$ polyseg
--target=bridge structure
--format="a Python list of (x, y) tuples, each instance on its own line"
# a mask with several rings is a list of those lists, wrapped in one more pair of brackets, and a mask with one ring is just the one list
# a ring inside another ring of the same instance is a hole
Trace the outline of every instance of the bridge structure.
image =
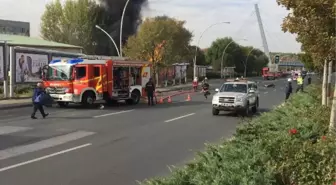
[[(304, 67), (304, 64), (298, 59), (297, 55), (293, 54), (289, 54), (279, 53), (278, 54), (273, 52), (271, 53), (269, 49), (266, 37), (264, 26), (262, 21), (258, 4), (255, 4), (255, 11), (259, 28), (260, 33), (264, 50), (265, 55), (267, 56), (269, 60), (268, 67), (269, 67), (271, 71), (278, 71), (280, 67), (281, 68), (286, 68), (288, 71), (288, 68), (292, 69), (293, 68), (295, 69)], [(274, 57), (279, 54), (280, 60), (278, 64), (273, 63), (275, 62)]]
[(304, 64), (302, 62), (298, 61), (295, 61), (291, 62), (279, 62), (278, 66), (281, 67), (279, 66), (284, 67), (304, 67)]

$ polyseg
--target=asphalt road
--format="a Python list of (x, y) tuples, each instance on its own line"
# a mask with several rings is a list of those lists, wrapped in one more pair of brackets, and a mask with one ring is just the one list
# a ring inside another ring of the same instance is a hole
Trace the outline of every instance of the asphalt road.
[[(218, 142), (221, 137), (230, 138), (241, 118), (228, 114), (224, 114), (217, 116), (211, 116), (211, 97), (207, 100), (199, 93), (191, 94), (192, 101), (185, 103), (186, 95), (177, 96), (172, 98), (173, 102), (151, 107), (144, 105), (129, 106), (123, 105), (112, 107), (106, 107), (102, 110), (98, 109), (83, 109), (76, 107), (71, 107), (66, 109), (54, 108), (46, 109), (51, 115), (46, 119), (31, 120), (29, 116), (31, 109), (27, 108), (14, 109), (0, 112), (0, 185), (108, 185), (112, 184), (123, 185), (130, 185), (137, 184), (135, 180), (141, 180), (155, 176), (167, 175), (169, 171), (167, 165), (180, 165), (193, 158), (195, 152), (204, 149), (204, 142)], [(285, 80), (261, 81), (259, 85), (260, 97), (260, 112), (268, 111), (283, 101)], [(222, 80), (211, 81), (211, 88), (219, 87)], [(276, 88), (265, 88), (264, 83), (274, 83)]]

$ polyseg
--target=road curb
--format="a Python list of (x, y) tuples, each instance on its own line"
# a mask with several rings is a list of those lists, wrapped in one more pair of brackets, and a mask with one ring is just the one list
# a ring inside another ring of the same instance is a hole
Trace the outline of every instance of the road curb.
[(32, 103), (18, 103), (14, 104), (7, 104), (3, 106), (0, 106), (0, 110), (9, 110), (19, 108), (29, 107), (32, 106)]

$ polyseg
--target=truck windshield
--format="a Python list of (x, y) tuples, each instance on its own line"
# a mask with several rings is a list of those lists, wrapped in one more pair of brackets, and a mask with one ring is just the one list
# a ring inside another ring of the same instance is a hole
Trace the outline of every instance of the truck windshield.
[(245, 84), (225, 84), (221, 87), (220, 92), (234, 92), (243, 93), (247, 93), (247, 85)]
[(70, 80), (71, 78), (72, 70), (72, 66), (70, 65), (59, 65), (55, 66), (48, 66), (48, 72), (46, 78), (46, 79), (52, 81), (63, 81)]

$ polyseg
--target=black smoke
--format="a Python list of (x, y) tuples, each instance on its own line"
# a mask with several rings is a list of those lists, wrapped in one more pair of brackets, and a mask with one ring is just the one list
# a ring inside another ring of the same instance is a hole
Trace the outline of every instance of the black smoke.
[[(121, 18), (124, 7), (127, 0), (99, 0), (101, 5), (99, 9), (100, 9), (100, 13), (97, 15), (99, 16), (97, 24), (109, 33), (117, 43), (119, 48), (119, 40), (120, 28)], [(147, 6), (149, 0), (130, 0), (127, 6), (123, 22), (123, 37), (122, 39), (124, 44), (126, 42), (128, 37), (136, 33), (138, 27), (141, 22), (141, 11), (143, 7)], [(99, 47), (98, 53), (103, 54), (107, 54), (111, 52), (112, 45), (109, 42), (109, 48), (103, 48)], [(106, 36), (100, 35), (101, 39), (98, 40), (103, 41), (105, 38), (105, 42), (109, 41)], [(102, 49), (107, 50), (103, 52)], [(97, 43), (100, 45), (103, 43)], [(117, 54), (114, 51), (113, 54)]]

